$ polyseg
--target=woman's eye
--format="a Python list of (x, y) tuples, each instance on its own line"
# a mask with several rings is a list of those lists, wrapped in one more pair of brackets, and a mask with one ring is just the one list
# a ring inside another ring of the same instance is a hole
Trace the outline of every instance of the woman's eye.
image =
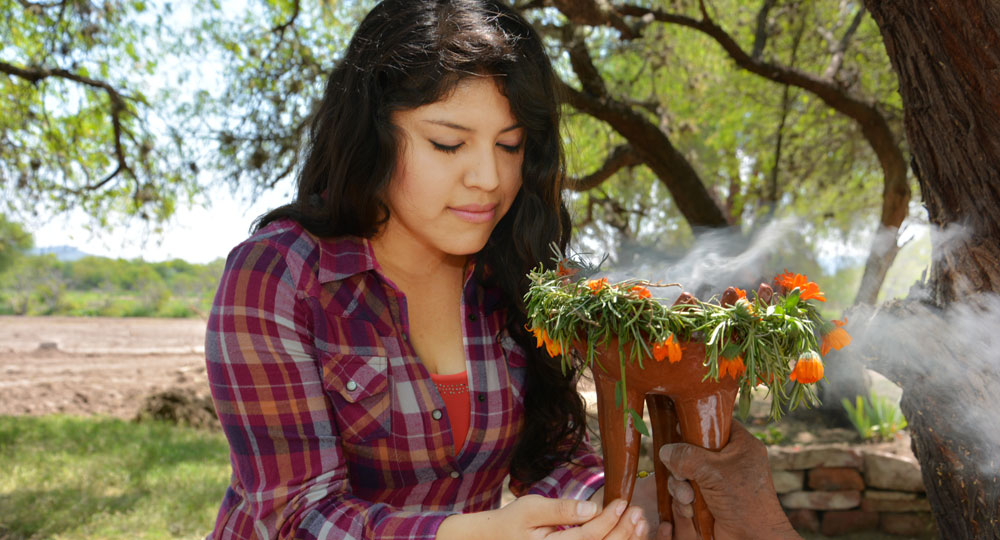
[(447, 153), (455, 153), (461, 147), (463, 143), (460, 143), (456, 145), (450, 146), (431, 141), (432, 144), (435, 149)]
[(522, 146), (522, 142), (518, 142), (518, 143), (514, 145), (498, 144), (504, 151), (513, 154), (515, 154), (519, 152)]

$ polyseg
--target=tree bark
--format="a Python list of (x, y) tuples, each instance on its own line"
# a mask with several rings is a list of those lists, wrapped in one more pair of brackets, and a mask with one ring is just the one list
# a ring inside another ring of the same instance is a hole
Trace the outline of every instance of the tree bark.
[[(898, 75), (905, 116), (905, 127), (917, 176), (931, 223), (938, 228), (932, 239), (933, 255), (924, 301), (941, 314), (929, 312), (908, 320), (911, 340), (923, 343), (914, 327), (920, 321), (942, 319), (966, 302), (989, 299), (985, 293), (1000, 293), (1000, 113), (1000, 6), (989, 0), (923, 0), (895, 1), (865, 0), (880, 29), (892, 64)], [(984, 353), (967, 347), (929, 344), (906, 353), (899, 347), (884, 350), (885, 360), (874, 367), (900, 383), (904, 391), (902, 406), (910, 424), (914, 450), (922, 466), (925, 485), (938, 527), (950, 539), (1000, 539), (1000, 478), (995, 457), (1000, 423), (996, 419), (1000, 378), (996, 368), (975, 357)], [(934, 358), (934, 366), (916, 374), (912, 368), (925, 358)], [(950, 330), (959, 336), (972, 330), (968, 324)], [(986, 352), (995, 362), (996, 350)]]

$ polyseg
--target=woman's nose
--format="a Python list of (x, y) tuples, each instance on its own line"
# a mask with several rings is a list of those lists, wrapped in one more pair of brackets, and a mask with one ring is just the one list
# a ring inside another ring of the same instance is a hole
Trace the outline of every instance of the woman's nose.
[(499, 161), (495, 153), (500, 150), (493, 146), (489, 151), (484, 151), (479, 153), (474, 157), (474, 161), (467, 170), (465, 176), (465, 184), (469, 187), (474, 187), (486, 191), (491, 191), (497, 188), (500, 184), (500, 176)]

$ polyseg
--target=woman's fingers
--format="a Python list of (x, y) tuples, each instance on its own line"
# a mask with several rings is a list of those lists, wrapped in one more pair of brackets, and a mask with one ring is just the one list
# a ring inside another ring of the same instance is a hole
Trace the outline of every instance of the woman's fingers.
[(611, 503), (599, 514), (591, 520), (578, 527), (557, 532), (552, 534), (548, 538), (563, 540), (632, 540), (636, 538), (646, 539), (648, 532), (648, 524), (643, 515), (641, 508), (635, 507), (629, 508), (624, 500), (616, 500)]
[(595, 502), (566, 499), (553, 499), (540, 496), (531, 495), (520, 498), (517, 502), (523, 503), (525, 507), (525, 518), (535, 526), (555, 526), (583, 524), (594, 518), (598, 513), (598, 508)]

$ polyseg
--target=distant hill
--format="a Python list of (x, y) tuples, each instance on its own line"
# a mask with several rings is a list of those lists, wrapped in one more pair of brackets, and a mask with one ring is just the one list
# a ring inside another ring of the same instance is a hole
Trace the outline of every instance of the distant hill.
[(61, 261), (74, 261), (91, 255), (72, 246), (60, 245), (62, 246), (53, 246), (34, 248), (30, 253), (38, 255), (54, 254)]

